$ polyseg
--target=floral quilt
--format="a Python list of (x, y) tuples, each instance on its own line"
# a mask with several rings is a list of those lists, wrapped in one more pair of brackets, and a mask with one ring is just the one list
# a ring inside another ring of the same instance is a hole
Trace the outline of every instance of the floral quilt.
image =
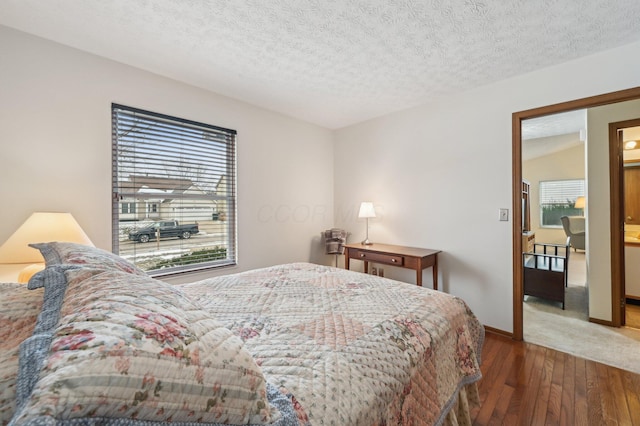
[(480, 357), (485, 330), (462, 299), (443, 293), (409, 284), (341, 269), (303, 263), (294, 263), (213, 278), (185, 285), (181, 288), (242, 339), (269, 382), (294, 395), (300, 423), (318, 425), (386, 425), (407, 424), (422, 425), (443, 424), (452, 411), (459, 411), (459, 397), (473, 401), (478, 392), (475, 383), (481, 378)]

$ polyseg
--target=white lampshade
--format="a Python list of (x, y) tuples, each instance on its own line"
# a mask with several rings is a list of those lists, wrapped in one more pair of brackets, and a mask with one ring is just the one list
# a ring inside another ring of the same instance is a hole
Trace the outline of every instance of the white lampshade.
[(372, 202), (362, 202), (360, 206), (358, 217), (361, 218), (375, 218), (376, 216), (375, 210)]
[(70, 213), (35, 212), (18, 228), (0, 248), (0, 264), (22, 264), (26, 266), (36, 263), (44, 264), (44, 260), (39, 251), (27, 245), (32, 243), (51, 242), (55, 241), (62, 242), (73, 242), (93, 246), (91, 241)]
[(582, 196), (578, 196), (574, 205), (575, 208), (580, 208), (584, 209), (586, 205), (586, 197)]

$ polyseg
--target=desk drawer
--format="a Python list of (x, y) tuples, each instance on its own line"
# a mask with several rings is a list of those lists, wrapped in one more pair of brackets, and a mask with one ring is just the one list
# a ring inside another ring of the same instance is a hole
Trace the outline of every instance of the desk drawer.
[(352, 258), (370, 262), (392, 265), (399, 266), (404, 266), (404, 256), (393, 255), (363, 251), (359, 250), (355, 250), (355, 254), (349, 257), (353, 257)]

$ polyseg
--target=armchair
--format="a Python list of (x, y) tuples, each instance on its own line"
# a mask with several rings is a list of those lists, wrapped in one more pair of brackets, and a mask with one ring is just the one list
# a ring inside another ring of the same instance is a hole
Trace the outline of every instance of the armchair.
[(585, 238), (586, 234), (585, 227), (585, 218), (580, 216), (562, 216), (561, 221), (566, 235), (569, 239), (570, 246), (574, 248), (574, 252), (578, 249), (585, 250)]

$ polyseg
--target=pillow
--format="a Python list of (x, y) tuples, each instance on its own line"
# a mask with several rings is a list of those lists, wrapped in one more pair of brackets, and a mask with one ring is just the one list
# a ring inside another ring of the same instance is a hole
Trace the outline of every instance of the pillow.
[(126, 260), (119, 256), (110, 252), (95, 247), (75, 243), (63, 242), (51, 242), (47, 243), (30, 244), (30, 246), (39, 250), (43, 256), (47, 266), (63, 264), (73, 264), (103, 269), (111, 269), (139, 275), (147, 275), (145, 272)]
[(45, 286), (45, 301), (33, 335), (23, 343), (21, 348), (18, 399), (13, 424), (66, 424), (85, 421), (132, 424), (151, 421), (166, 422), (203, 422), (219, 424), (267, 424), (279, 418), (280, 412), (269, 404), (264, 376), (252, 357), (244, 348), (242, 341), (201, 309), (177, 288), (146, 276), (134, 275), (116, 270), (104, 270), (65, 265), (48, 268), (34, 276), (29, 287)]
[(16, 283), (0, 283), (0, 425), (6, 425), (13, 415), (15, 408), (16, 386), (16, 378), (18, 370), (18, 359), (19, 345), (32, 334), (42, 303), (43, 291), (29, 291), (25, 285)]

